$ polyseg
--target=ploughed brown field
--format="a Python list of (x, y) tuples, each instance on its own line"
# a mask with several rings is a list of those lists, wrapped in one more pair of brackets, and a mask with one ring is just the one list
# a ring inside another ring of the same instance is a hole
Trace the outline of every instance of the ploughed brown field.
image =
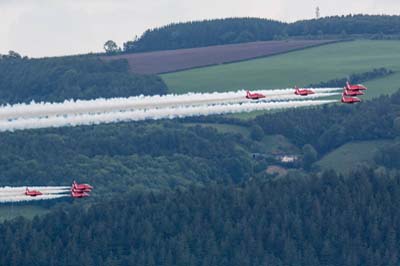
[(328, 40), (290, 40), (288, 41), (263, 41), (247, 43), (215, 46), (196, 48), (172, 50), (127, 54), (112, 56), (102, 56), (101, 58), (105, 60), (112, 60), (124, 58), (128, 60), (131, 71), (135, 73), (150, 74), (156, 74), (172, 72), (194, 68), (246, 60), (273, 55), (325, 44), (333, 42)]

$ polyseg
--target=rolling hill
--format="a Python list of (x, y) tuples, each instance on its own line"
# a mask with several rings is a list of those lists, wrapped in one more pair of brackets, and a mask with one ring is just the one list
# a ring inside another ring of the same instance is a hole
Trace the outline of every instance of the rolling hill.
[(359, 37), (377, 39), (398, 39), (400, 32), (400, 16), (351, 14), (346, 16), (333, 16), (316, 19), (302, 20), (289, 23), (262, 18), (258, 18), (246, 17), (242, 18), (238, 17), (173, 23), (156, 28), (146, 30), (143, 35), (127, 42), (123, 44), (122, 52), (129, 53), (162, 50), (169, 50), (230, 44), (260, 41), (281, 40), (289, 38), (318, 39), (352, 37), (358, 36)]
[(360, 73), (369, 71), (375, 68), (384, 67), (396, 71), (393, 75), (366, 83), (371, 88), (365, 97), (371, 98), (381, 94), (391, 93), (400, 87), (400, 41), (381, 41), (359, 40), (357, 41), (336, 43), (275, 56), (242, 62), (195, 69), (161, 75), (172, 93), (180, 93), (191, 91), (222, 91), (244, 89), (244, 88), (261, 89), (301, 86), (328, 80), (345, 77), (353, 73)]
[(106, 61), (112, 61), (120, 59), (126, 59), (129, 64), (131, 72), (145, 74), (155, 74), (179, 71), (181, 70), (228, 63), (246, 60), (273, 55), (285, 53), (291, 51), (317, 46), (334, 42), (331, 40), (289, 40), (287, 41), (263, 41), (238, 44), (221, 45), (197, 48), (172, 50), (129, 54), (125, 54), (113, 56), (106, 56), (100, 57)]
[(372, 140), (368, 141), (350, 142), (338, 148), (327, 154), (320, 160), (315, 163), (315, 165), (321, 168), (326, 170), (334, 168), (337, 172), (344, 174), (349, 172), (355, 167), (359, 165), (366, 164), (370, 165), (374, 163), (374, 156), (376, 151), (391, 142), (388, 140)]

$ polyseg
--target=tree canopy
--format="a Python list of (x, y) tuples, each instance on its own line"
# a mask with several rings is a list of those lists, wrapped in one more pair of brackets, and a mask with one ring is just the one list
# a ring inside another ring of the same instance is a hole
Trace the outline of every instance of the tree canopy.
[(110, 62), (105, 62), (95, 57), (87, 56), (83, 56), (37, 59), (29, 59), (25, 57), (18, 56), (13, 53), (0, 58), (0, 104), (39, 101), (63, 101), (67, 99), (91, 99), (101, 97), (123, 97), (139, 95), (165, 94), (167, 91), (167, 87), (163, 81), (159, 77), (152, 75), (140, 75), (129, 72), (128, 63), (124, 60), (117, 60)]
[(152, 194), (135, 193), (112, 199), (105, 199), (84, 209), (79, 204), (61, 208), (57, 211), (32, 221), (20, 219), (0, 225), (0, 264), (14, 266), (34, 264), (46, 266), (81, 265), (95, 266), (128, 265), (178, 265), (187, 266), (220, 265), (245, 266), (249, 265), (304, 266), (335, 265), (358, 266), (395, 266), (399, 264), (398, 249), (400, 242), (400, 229), (398, 205), (400, 198), (400, 175), (375, 177), (374, 172), (364, 169), (345, 177), (338, 176), (333, 172), (326, 172), (319, 177), (302, 178), (264, 182), (257, 180), (240, 187), (233, 185), (214, 185), (169, 193)]

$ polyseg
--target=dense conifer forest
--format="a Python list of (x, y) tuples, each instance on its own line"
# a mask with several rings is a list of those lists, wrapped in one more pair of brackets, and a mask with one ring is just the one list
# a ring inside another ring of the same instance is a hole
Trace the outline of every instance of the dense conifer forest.
[(12, 266), (27, 265), (71, 266), (78, 265), (96, 266), (129, 265), (180, 265), (184, 266), (221, 265), (265, 265), (322, 266), (335, 265), (396, 266), (399, 262), (398, 248), (400, 244), (399, 226), (400, 178), (399, 173), (378, 175), (369, 169), (361, 169), (348, 176), (338, 176), (333, 172), (326, 172), (319, 176), (265, 182), (255, 180), (243, 186), (223, 185), (214, 185), (169, 193), (149, 194), (135, 193), (123, 198), (105, 199), (87, 208), (82, 208), (78, 205), (61, 208), (48, 215), (30, 221), (20, 219), (0, 225), (0, 264)]

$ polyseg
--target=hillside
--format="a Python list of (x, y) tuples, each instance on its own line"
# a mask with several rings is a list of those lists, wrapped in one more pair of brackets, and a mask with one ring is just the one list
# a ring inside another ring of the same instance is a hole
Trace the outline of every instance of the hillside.
[(118, 55), (114, 56), (106, 56), (100, 57), (106, 61), (111, 61), (121, 59), (127, 59), (130, 67), (130, 71), (134, 73), (154, 74), (172, 72), (181, 70), (228, 63), (246, 60), (274, 55), (321, 45), (333, 42), (326, 40), (291, 40), (289, 41), (274, 41), (256, 42), (241, 44), (236, 44), (216, 46), (212, 46), (201, 48), (183, 49), (164, 51), (140, 53)]
[(22, 58), (18, 55), (0, 57), (0, 104), (7, 104), (36, 101), (62, 101), (70, 99), (91, 99), (101, 97), (124, 97), (144, 94), (148, 95), (157, 94), (164, 94), (168, 91), (165, 83), (158, 77), (150, 75), (142, 75), (130, 73), (127, 62), (123, 60), (117, 60), (110, 62), (105, 62), (97, 58), (89, 56), (82, 56), (36, 59)]
[(124, 193), (135, 190), (166, 190), (193, 185), (201, 185), (216, 182), (236, 183), (241, 181), (252, 174), (249, 151), (252, 147), (246, 147), (241, 139), (232, 134), (222, 134), (211, 128), (195, 127), (187, 128), (177, 121), (163, 121), (158, 122), (126, 123), (70, 128), (35, 130), (1, 133), (0, 143), (2, 147), (2, 153), (0, 157), (0, 186), (15, 186), (48, 184), (49, 185), (70, 185), (73, 179), (91, 183), (96, 187), (94, 198), (113, 195), (117, 192)]
[[(364, 16), (358, 15), (297, 22), (289, 24), (261, 19), (233, 19), (175, 24), (149, 31), (136, 41), (126, 43), (126, 54), (101, 58), (97, 55), (36, 59), (22, 58), (14, 53), (0, 57), (0, 104), (36, 101), (62, 101), (66, 99), (165, 94), (172, 93), (291, 87), (325, 82), (339, 86), (348, 78), (367, 82), (365, 101), (354, 105), (332, 104), (294, 109), (299, 103), (285, 102), (273, 103), (248, 100), (239, 93), (228, 93), (224, 96), (191, 94), (177, 97), (138, 97), (132, 100), (112, 99), (112, 105), (103, 101), (81, 102), (77, 105), (59, 106), (3, 108), (0, 129), (12, 129), (7, 123), (19, 124), (21, 130), (0, 132), (0, 266), (130, 266), (400, 266), (400, 254), (400, 40), (360, 40), (322, 45), (328, 36), (361, 34), (363, 38), (395, 38), (400, 32), (399, 16)], [(248, 105), (288, 104), (289, 109), (269, 112), (244, 120), (226, 115), (210, 115), (213, 107), (226, 111), (227, 105), (218, 105), (220, 99), (236, 104), (241, 112)], [(23, 193), (26, 186), (69, 186), (73, 180), (94, 186), (89, 198), (72, 198), (70, 187), (64, 187), (59, 199), (37, 201), (53, 195), (40, 188), (44, 194), (32, 199)], [(151, 70), (156, 73), (200, 66), (204, 67), (157, 76), (131, 73)], [(100, 116), (109, 120), (86, 120), (90, 122), (116, 122), (78, 126), (77, 119)], [(202, 104), (192, 113), (208, 115), (182, 118), (183, 111), (194, 104)], [(69, 127), (32, 129), (24, 128), (28, 119), (32, 128), (49, 119), (47, 126), (60, 125)], [(141, 121), (125, 122), (124, 117), (135, 118), (134, 108), (142, 108)], [(265, 41), (271, 39), (305, 38), (319, 41)], [(279, 91), (276, 98), (266, 100), (284, 100)], [(127, 54), (134, 51), (157, 51), (144, 53)], [(159, 50), (183, 48), (187, 49), (160, 52)], [(217, 47), (192, 48), (213, 44)], [(4, 186), (20, 186), (18, 190)], [(53, 123), (65, 119), (62, 124)]]
[(318, 19), (305, 20), (288, 23), (258, 18), (233, 18), (196, 21), (181, 23), (175, 23), (145, 31), (141, 37), (124, 43), (123, 52), (127, 53), (138, 52), (162, 50), (167, 50), (239, 43), (285, 39), (290, 38), (324, 38), (327, 36), (345, 38), (355, 35), (373, 39), (398, 38), (400, 34), (400, 16), (376, 15), (348, 15), (346, 16), (340, 16), (326, 17)]
[[(337, 105), (265, 114), (249, 121), (242, 121), (222, 116), (199, 117), (176, 120), (128, 123), (67, 128), (35, 130), (1, 133), (0, 185), (23, 185), (28, 184), (68, 185), (72, 179), (91, 183), (95, 188), (91, 198), (80, 200), (65, 199), (49, 203), (2, 205), (0, 209), (0, 221), (24, 214), (27, 219), (21, 217), (0, 223), (0, 265), (22, 266), (33, 262), (43, 266), (114, 265), (241, 265), (256, 266), (266, 264), (281, 266), (340, 265), (398, 265), (397, 248), (399, 241), (398, 204), (400, 196), (400, 143), (395, 140), (400, 128), (399, 112), (400, 96), (400, 92), (354, 106)], [(388, 147), (377, 147), (378, 156), (350, 175), (340, 176), (334, 171), (313, 172), (312, 165), (320, 157), (351, 141), (378, 141), (388, 140)], [(295, 154), (300, 160), (288, 165), (272, 156), (278, 153)], [(277, 176), (267, 171), (270, 166), (281, 169), (288, 175)]]
[[(193, 185), (203, 185), (213, 183), (237, 183), (244, 182), (253, 176), (262, 175), (267, 166), (276, 162), (272, 161), (254, 160), (253, 153), (269, 155), (276, 150), (302, 155), (304, 146), (308, 144), (313, 146), (320, 157), (350, 141), (360, 140), (394, 139), (396, 135), (394, 123), (397, 117), (400, 92), (389, 97), (382, 97), (374, 101), (354, 106), (346, 106), (340, 105), (321, 108), (300, 109), (289, 111), (266, 114), (245, 122), (220, 116), (189, 118), (182, 120), (172, 120), (126, 123), (68, 128), (33, 130), (1, 133), (0, 144), (2, 148), (0, 159), (0, 186), (13, 185), (22, 186), (26, 184), (37, 185), (43, 184), (56, 185), (69, 185), (72, 178), (95, 184), (97, 196), (112, 195), (116, 192), (127, 193), (134, 190), (166, 190)], [(296, 167), (303, 167), (301, 159)]]
[(316, 161), (315, 165), (323, 169), (327, 170), (335, 168), (336, 171), (340, 173), (348, 173), (356, 167), (364, 165), (370, 165), (374, 163), (374, 157), (379, 149), (392, 142), (388, 140), (379, 140), (377, 141), (370, 141), (354, 142), (350, 142), (342, 146), (327, 154), (317, 162)]
[(123, 51), (128, 53), (135, 52), (140, 52), (162, 50), (167, 50), (200, 47), (257, 41), (264, 41), (273, 40), (274, 36), (281, 33), (285, 24), (281, 22), (257, 18), (230, 18), (226, 19), (221, 19), (198, 21), (183, 23), (175, 23), (158, 28), (148, 30), (138, 39), (124, 43)]
[(395, 71), (395, 73), (384, 78), (365, 83), (369, 88), (365, 98), (372, 98), (381, 94), (390, 93), (400, 88), (400, 41), (359, 41), (336, 43), (299, 51), (295, 51), (285, 54), (243, 62), (209, 67), (161, 75), (172, 92), (181, 93), (189, 91), (221, 91), (236, 90), (248, 88), (253, 89), (283, 88), (296, 86), (306, 86), (311, 83), (316, 83), (337, 78), (344, 78), (354, 73), (360, 73), (383, 67)]

